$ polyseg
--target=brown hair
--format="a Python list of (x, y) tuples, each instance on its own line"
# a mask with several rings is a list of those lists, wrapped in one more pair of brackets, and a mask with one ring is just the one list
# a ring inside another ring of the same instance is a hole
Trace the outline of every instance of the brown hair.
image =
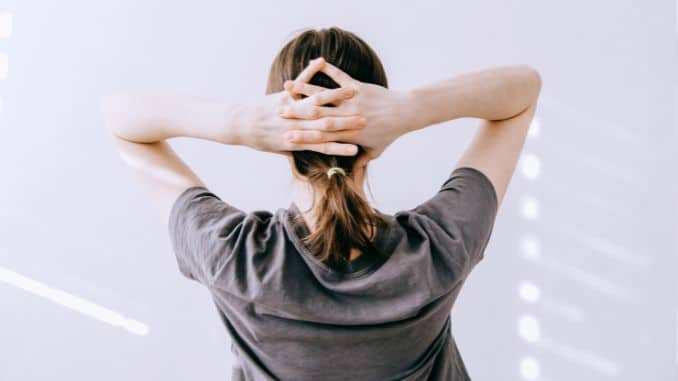
[[(343, 156), (327, 155), (313, 151), (292, 151), (295, 170), (310, 183), (314, 192), (313, 211), (320, 211), (315, 214), (315, 230), (304, 239), (318, 259), (334, 264), (341, 262), (348, 262), (352, 248), (360, 249), (363, 255), (382, 256), (382, 252), (371, 243), (370, 234), (375, 233), (382, 220), (380, 216), (358, 192), (357, 186), (352, 177), (352, 171), (357, 157), (365, 151), (360, 146), (356, 156)], [(294, 80), (313, 58), (322, 57), (327, 61), (359, 81), (388, 87), (384, 69), (378, 57), (371, 47), (356, 35), (336, 27), (318, 30), (308, 29), (303, 31), (285, 45), (277, 55), (272, 63), (268, 79), (267, 94), (282, 91), (285, 80)], [(317, 72), (309, 83), (327, 88), (339, 88), (338, 84), (322, 72)], [(328, 178), (327, 172), (330, 167), (341, 167), (347, 175), (335, 174)], [(315, 197), (320, 192), (320, 199)]]

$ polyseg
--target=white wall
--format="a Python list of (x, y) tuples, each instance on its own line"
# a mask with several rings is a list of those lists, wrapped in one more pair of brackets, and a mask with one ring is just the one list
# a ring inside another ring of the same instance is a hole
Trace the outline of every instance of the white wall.
[[(131, 1), (7, 1), (4, 6), (14, 14), (11, 38), (0, 41), (0, 51), (9, 56), (8, 76), (0, 85), (0, 270), (0, 380), (228, 379), (230, 375), (230, 342), (205, 289), (180, 276), (170, 248), (166, 228), (113, 149), (97, 111), (99, 97), (115, 91), (163, 91), (233, 100), (261, 96), (272, 57), (295, 29), (337, 25), (363, 36), (383, 58), (392, 88), (407, 88), (485, 66), (526, 62), (540, 69), (544, 83), (537, 119), (541, 129), (526, 142), (525, 154), (500, 211), (486, 257), (468, 281), (453, 313), (453, 330), (472, 377), (477, 380), (521, 380), (521, 360), (527, 377), (530, 357), (538, 364), (542, 380), (665, 380), (675, 376), (676, 307), (675, 169), (672, 165), (676, 129), (676, 11), (673, 2), (603, 1), (514, 1), (321, 2)], [(438, 190), (469, 138), (477, 122), (463, 119), (405, 136), (371, 166), (370, 183), (378, 209), (391, 212), (414, 206)], [(218, 195), (245, 210), (285, 208), (289, 203), (288, 166), (283, 157), (205, 142), (178, 140), (172, 143)], [(75, 310), (95, 311), (87, 300), (139, 322), (131, 327), (116, 326), (116, 315), (106, 322)], [(539, 301), (531, 304), (519, 298), (518, 285), (528, 280), (540, 289)], [(536, 344), (521, 339), (518, 322), (538, 322), (540, 335)], [(540, 172), (536, 178), (525, 177), (522, 169), (538, 159)], [(525, 241), (540, 248), (538, 260), (525, 258)], [(523, 213), (535, 205), (539, 215), (530, 220)], [(70, 301), (59, 290), (83, 299)]]

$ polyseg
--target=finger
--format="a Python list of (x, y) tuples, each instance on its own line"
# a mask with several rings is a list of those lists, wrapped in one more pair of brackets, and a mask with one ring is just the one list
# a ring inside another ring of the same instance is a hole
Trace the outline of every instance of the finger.
[(319, 119), (321, 111), (318, 107), (305, 103), (300, 102), (294, 102), (288, 105), (284, 106), (280, 106), (278, 109), (278, 113), (281, 117), (285, 118), (308, 119)]
[[(327, 89), (303, 100), (298, 102), (291, 102), (278, 108), (278, 114), (283, 117), (288, 118), (311, 119), (316, 119), (321, 117), (336, 116), (347, 116), (357, 114), (348, 107), (339, 107), (343, 101), (351, 98), (354, 94), (354, 90), (349, 88), (339, 88), (337, 89)], [(322, 107), (326, 104), (332, 104), (338, 107)]]
[(319, 106), (349, 99), (353, 96), (355, 92), (353, 88), (347, 88), (327, 89), (323, 91), (317, 93), (304, 100), (304, 102), (307, 102), (317, 106)]
[(324, 62), (323, 66), (322, 66), (320, 71), (326, 74), (342, 87), (352, 87), (353, 83), (354, 83), (354, 79), (340, 69), (333, 65), (328, 62)]
[(288, 141), (292, 143), (301, 144), (318, 143), (322, 143), (336, 141), (349, 142), (350, 144), (360, 130), (330, 131), (304, 130), (295, 130), (293, 131), (289, 131), (285, 134)]
[(323, 68), (326, 63), (324, 59), (316, 58), (318, 59), (311, 60), (308, 64), (297, 77), (294, 81), (297, 82), (308, 83), (315, 74)]
[(325, 142), (327, 143), (305, 144), (294, 144), (291, 150), (308, 150), (322, 153), (328, 155), (353, 156), (357, 154), (358, 150), (358, 146), (353, 144), (349, 144), (333, 142)]
[(310, 97), (310, 96), (321, 92), (327, 90), (327, 88), (310, 84), (309, 83), (299, 82), (289, 80), (284, 82), (284, 89), (292, 95), (302, 94)]
[(312, 120), (289, 120), (287, 126), (287, 130), (312, 130), (335, 131), (354, 129), (361, 129), (366, 126), (366, 122), (365, 118), (357, 116), (349, 116), (345, 117), (329, 117)]
[(306, 119), (309, 120), (317, 119), (325, 117), (339, 117), (356, 116), (355, 112), (348, 108), (336, 107), (313, 106), (315, 105), (300, 102), (296, 102), (286, 106), (282, 106), (278, 109), (278, 113), (281, 117), (286, 118)]

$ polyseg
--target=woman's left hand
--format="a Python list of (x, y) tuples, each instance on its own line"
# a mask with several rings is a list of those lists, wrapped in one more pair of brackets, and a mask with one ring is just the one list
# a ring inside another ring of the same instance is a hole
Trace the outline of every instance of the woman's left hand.
[[(339, 115), (332, 114), (332, 107), (324, 107), (325, 104), (339, 103), (352, 97), (355, 92), (350, 88), (338, 88), (336, 89), (326, 89), (304, 99), (296, 99), (286, 90), (267, 95), (253, 106), (247, 106), (243, 109), (244, 117), (242, 127), (248, 129), (240, 132), (240, 143), (258, 150), (286, 155), (291, 155), (291, 151), (309, 150), (329, 155), (354, 156), (358, 151), (358, 146), (354, 144), (341, 143), (366, 126), (365, 118), (355, 115), (349, 115), (345, 112)], [(305, 131), (322, 131), (326, 133), (327, 139), (310, 143), (299, 143), (291, 142), (287, 137), (288, 131)], [(296, 109), (303, 107), (326, 109), (322, 117), (318, 114), (302, 119), (293, 119), (283, 117), (293, 104)], [(318, 70), (313, 65), (309, 65), (296, 79), (302, 81), (308, 80), (305, 77), (314, 75)]]

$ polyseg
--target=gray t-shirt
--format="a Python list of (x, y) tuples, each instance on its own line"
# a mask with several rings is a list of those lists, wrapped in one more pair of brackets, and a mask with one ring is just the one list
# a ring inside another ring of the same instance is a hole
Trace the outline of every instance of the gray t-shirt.
[(300, 212), (294, 203), (273, 213), (262, 210), (247, 213), (223, 201), (204, 187), (190, 187), (178, 197), (171, 211), (169, 233), (180, 271), (208, 288), (222, 320), (232, 339), (231, 349), (238, 360), (231, 380), (325, 380), (379, 380), (470, 380), (451, 332), (450, 314), (455, 300), (468, 274), (483, 256), (492, 232), (498, 207), (496, 191), (487, 177), (476, 168), (462, 167), (454, 170), (435, 195), (413, 209), (386, 215), (377, 210), (385, 220), (373, 239), (374, 244), (389, 256), (378, 261), (364, 254), (346, 266), (331, 268), (314, 257), (300, 239), (310, 233), (305, 223), (293, 220)]

